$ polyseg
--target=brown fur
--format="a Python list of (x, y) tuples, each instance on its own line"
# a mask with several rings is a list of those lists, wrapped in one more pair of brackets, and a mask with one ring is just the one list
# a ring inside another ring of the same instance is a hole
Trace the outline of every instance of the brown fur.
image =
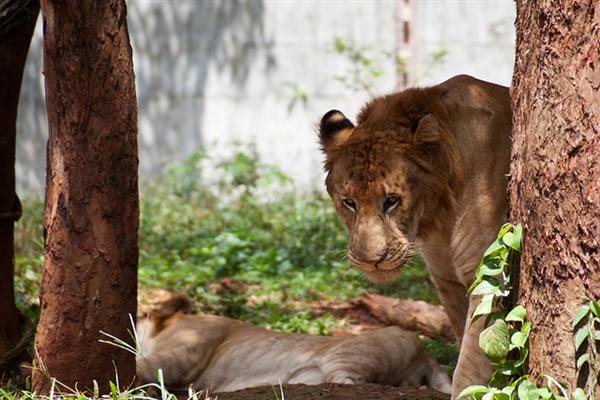
[(290, 383), (316, 384), (325, 382), (344, 383), (374, 382), (402, 386), (418, 386), (426, 384), (438, 390), (450, 392), (450, 379), (440, 366), (424, 352), (414, 333), (405, 331), (397, 327), (390, 327), (352, 337), (330, 337), (271, 332), (243, 322), (217, 316), (205, 315), (186, 315), (178, 311), (168, 317), (166, 312), (155, 313), (147, 318), (140, 318), (137, 331), (140, 337), (142, 356), (137, 358), (137, 373), (140, 383), (155, 382), (158, 368), (162, 369), (165, 385), (174, 388), (185, 388), (190, 385), (197, 389), (209, 389), (214, 392), (231, 391), (258, 385), (274, 385)]
[(420, 89), (409, 89), (403, 92), (374, 99), (360, 111), (356, 127), (338, 111), (327, 112), (320, 124), (320, 140), (326, 157), (325, 168), (328, 173), (326, 185), (340, 217), (349, 231), (348, 255), (350, 260), (373, 281), (384, 282), (396, 277), (405, 263), (419, 248), (424, 257), (457, 336), (462, 345), (453, 388), (454, 396), (469, 383), (484, 383), (492, 370), (478, 347), (478, 335), (482, 327), (480, 322), (472, 326), (466, 321), (467, 313), (479, 303), (478, 297), (467, 300), (466, 292), (484, 250), (493, 240), (506, 215), (506, 182), (510, 153), (511, 112), (507, 88), (483, 82), (467, 76), (458, 76), (436, 86)]

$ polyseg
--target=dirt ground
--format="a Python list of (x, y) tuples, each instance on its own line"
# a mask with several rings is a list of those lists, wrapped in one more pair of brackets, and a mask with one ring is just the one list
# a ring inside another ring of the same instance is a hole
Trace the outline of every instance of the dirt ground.
[(356, 399), (365, 400), (372, 399), (389, 400), (393, 399), (398, 400), (449, 400), (451, 396), (429, 389), (407, 388), (402, 388), (372, 384), (351, 385), (335, 384), (323, 384), (319, 385), (283, 385), (283, 399), (279, 387), (266, 386), (246, 389), (234, 392), (224, 393), (219, 393), (216, 399), (221, 400), (306, 400), (312, 399), (327, 400), (349, 400)]

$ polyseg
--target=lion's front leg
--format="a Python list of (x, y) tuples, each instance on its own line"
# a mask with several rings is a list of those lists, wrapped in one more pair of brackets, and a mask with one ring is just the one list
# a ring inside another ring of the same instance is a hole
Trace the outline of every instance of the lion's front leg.
[(484, 322), (485, 318), (480, 318), (471, 324), (470, 316), (480, 301), (480, 296), (475, 297), (470, 297), (467, 320), (456, 369), (453, 376), (452, 389), (452, 399), (457, 399), (459, 394), (465, 387), (476, 384), (485, 385), (493, 371), (490, 362), (480, 349), (479, 344), (479, 336), (484, 328)]

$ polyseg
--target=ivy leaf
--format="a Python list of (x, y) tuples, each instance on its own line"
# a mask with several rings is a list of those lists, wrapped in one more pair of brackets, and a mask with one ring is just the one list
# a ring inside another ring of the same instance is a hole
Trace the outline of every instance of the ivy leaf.
[(579, 329), (575, 335), (575, 346), (576, 352), (580, 348), (582, 344), (587, 338), (589, 334), (589, 330), (587, 326), (583, 326), (583, 327)]
[(525, 308), (521, 305), (518, 305), (509, 312), (505, 319), (507, 321), (525, 322), (524, 321), (526, 316), (526, 312)]
[(531, 328), (531, 323), (526, 321), (523, 325), (520, 331), (514, 333), (511, 337), (511, 350), (515, 348), (519, 348), (520, 349), (524, 348), (526, 342), (529, 336)]
[(474, 281), (469, 288), (467, 292), (469, 294), (480, 284), (484, 277), (478, 276), (477, 277)]
[(522, 235), (523, 229), (521, 224), (516, 224), (518, 225), (514, 226), (513, 234), (514, 234), (513, 240), (516, 242), (518, 242), (518, 249), (514, 249), (520, 252), (521, 248), (521, 244), (523, 239)]
[(525, 322), (522, 326), (521, 328), (521, 332), (524, 336), (528, 338), (531, 330), (531, 324), (530, 322)]
[(587, 315), (591, 308), (587, 305), (582, 305), (576, 312), (573, 321), (572, 327), (575, 328), (580, 321)]
[(499, 371), (502, 375), (507, 376), (511, 376), (518, 375), (520, 372), (520, 368), (519, 370), (518, 366), (514, 360), (509, 360), (501, 364)]
[(488, 391), (491, 389), (486, 386), (478, 385), (473, 385), (464, 389), (458, 396), (458, 398), (468, 397), (474, 395), (490, 392)]
[(514, 392), (515, 388), (512, 386), (504, 386), (506, 387), (502, 388), (502, 393), (504, 393), (510, 396)]
[(507, 223), (505, 223), (501, 228), (499, 231), (497, 238), (499, 241), (503, 237), (505, 233), (509, 232), (513, 227), (511, 224)]
[(527, 340), (527, 337), (520, 332), (515, 332), (511, 337), (511, 344), (515, 346), (515, 348), (523, 348)]
[(492, 387), (482, 398), (481, 400), (493, 400), (494, 398), (494, 394), (498, 393), (499, 392), (497, 388)]
[(501, 319), (497, 319), (494, 324), (482, 331), (479, 338), (479, 346), (487, 357), (494, 362), (498, 362), (504, 359), (508, 353), (509, 349), (509, 330), (505, 321)]
[(495, 392), (493, 396), (493, 400), (510, 400), (510, 395), (503, 392)]
[(512, 232), (508, 232), (502, 237), (502, 241), (505, 245), (514, 249), (513, 246), (513, 241), (514, 235)]
[(581, 388), (575, 388), (572, 393), (573, 399), (576, 400), (586, 400), (586, 395), (583, 389)]
[(485, 315), (489, 314), (492, 310), (494, 296), (490, 294), (488, 295), (483, 296), (481, 303), (477, 306), (472, 315), (472, 320), (475, 320), (477, 316)]
[(492, 294), (496, 296), (504, 296), (504, 291), (500, 287), (500, 283), (495, 279), (490, 278), (485, 276), (481, 281), (473, 290), (471, 293), (473, 295), (487, 295)]
[(578, 359), (576, 364), (578, 370), (579, 369), (583, 366), (584, 363), (589, 362), (589, 353), (586, 353), (584, 354), (578, 358)]
[(484, 255), (484, 259), (489, 256), (496, 253), (500, 252), (504, 247), (503, 243), (499, 240), (496, 240), (491, 244), (485, 252)]
[(521, 367), (526, 363), (528, 355), (528, 349), (529, 348), (525, 347), (521, 349), (520, 359), (515, 362), (515, 367)]
[(592, 300), (592, 301), (589, 302), (589, 307), (592, 312), (595, 316), (600, 318), (600, 306), (597, 302)]
[(536, 391), (540, 396), (543, 399), (551, 399), (553, 394), (548, 388), (540, 388), (536, 389)]
[(510, 231), (505, 232), (502, 236), (502, 242), (507, 246), (518, 252), (522, 251), (521, 250), (521, 244), (522, 228), (519, 224), (518, 226), (514, 228), (512, 232)]
[(528, 380), (524, 380), (519, 386), (517, 390), (518, 392), (518, 398), (521, 400), (535, 400), (539, 399), (539, 394), (537, 391), (538, 388), (531, 382)]
[(477, 277), (491, 276), (495, 276), (499, 275), (503, 272), (504, 266), (502, 261), (495, 258), (487, 260), (480, 265), (477, 271)]

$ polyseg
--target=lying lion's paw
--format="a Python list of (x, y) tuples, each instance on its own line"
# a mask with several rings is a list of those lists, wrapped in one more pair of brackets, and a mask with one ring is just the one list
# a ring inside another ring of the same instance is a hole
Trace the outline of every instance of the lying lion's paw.
[(354, 384), (361, 383), (360, 380), (349, 376), (339, 376), (334, 378), (330, 381), (333, 383), (346, 384)]

